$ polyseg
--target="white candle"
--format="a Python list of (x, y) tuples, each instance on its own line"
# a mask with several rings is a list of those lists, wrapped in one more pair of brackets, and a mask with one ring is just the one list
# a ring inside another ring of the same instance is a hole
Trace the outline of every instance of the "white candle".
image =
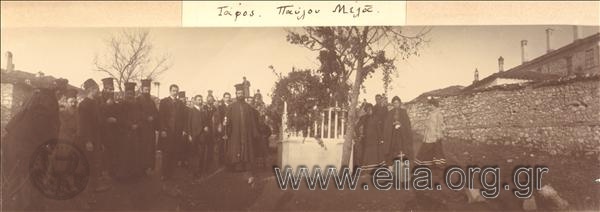
[(321, 138), (324, 138), (324, 120), (325, 116), (324, 112), (321, 112), (321, 116), (322, 120), (321, 125)]
[(342, 112), (341, 127), (341, 135), (344, 136), (346, 135), (344, 133), (345, 129), (345, 114), (343, 110)]
[(328, 132), (328, 138), (332, 138), (332, 129), (331, 131), (332, 124), (331, 126), (332, 118), (332, 109), (330, 106), (328, 113), (328, 128), (327, 126)]
[(335, 122), (334, 129), (334, 135), (336, 139), (339, 138), (338, 133), (338, 125), (339, 111), (336, 110), (335, 113), (335, 119), (334, 124)]

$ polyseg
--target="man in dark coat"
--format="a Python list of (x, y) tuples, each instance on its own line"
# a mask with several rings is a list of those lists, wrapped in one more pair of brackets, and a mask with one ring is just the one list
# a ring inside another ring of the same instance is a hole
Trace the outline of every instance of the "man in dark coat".
[(264, 114), (264, 111), (260, 111), (263, 109), (264, 103), (262, 103), (262, 97), (258, 89), (256, 94), (252, 97), (247, 98), (248, 104), (252, 107), (253, 111), (253, 115), (257, 125), (258, 132), (258, 136), (254, 142), (254, 146), (255, 156), (258, 167), (263, 167), (266, 161), (268, 150), (268, 137), (270, 136), (271, 132), (270, 128), (267, 126)]
[(182, 102), (178, 100), (179, 87), (174, 84), (169, 87), (170, 92), (170, 96), (162, 99), (159, 106), (159, 120), (160, 136), (158, 146), (162, 153), (162, 163), (161, 178), (163, 180), (169, 179), (177, 163), (177, 158), (176, 143), (178, 139), (181, 139), (183, 132), (183, 125), (179, 124), (184, 121), (182, 118), (182, 107), (184, 107)]
[(93, 79), (89, 79), (84, 82), (83, 88), (84, 86), (85, 97), (79, 105), (78, 116), (78, 138), (77, 146), (84, 150), (90, 166), (90, 176), (89, 180), (88, 191), (107, 191), (110, 187), (106, 181), (106, 180), (102, 178), (102, 173), (103, 169), (102, 164), (103, 158), (103, 143), (100, 128), (101, 130), (102, 120), (100, 118), (100, 109), (99, 107), (101, 99), (100, 95), (99, 86)]
[(139, 124), (142, 118), (141, 109), (140, 105), (135, 101), (135, 91), (136, 83), (130, 82), (125, 82), (125, 88), (124, 99), (121, 105), (123, 112), (121, 119), (120, 126), (123, 131), (123, 139), (116, 145), (116, 152), (117, 160), (115, 177), (120, 180), (129, 180), (141, 176), (143, 173), (143, 169), (141, 165), (139, 155), (141, 152)]
[(209, 126), (211, 123), (210, 116), (207, 112), (207, 108), (203, 104), (203, 100), (201, 95), (196, 95), (193, 100), (194, 104), (193, 106), (189, 111), (187, 130), (186, 129), (187, 133), (191, 139), (193, 145), (192, 149), (197, 150), (193, 152), (194, 157), (197, 164), (192, 168), (195, 176), (199, 176), (205, 174), (208, 168), (212, 155), (212, 144), (210, 134)]
[(208, 139), (210, 139), (213, 144), (215, 142), (214, 137), (216, 120), (215, 119), (215, 112), (216, 114), (218, 109), (217, 107), (215, 99), (213, 95), (213, 91), (209, 89), (206, 99), (206, 104), (204, 105), (207, 113), (206, 114), (208, 118), (210, 123), (208, 124), (209, 130), (209, 135), (212, 137)]
[(221, 101), (213, 115), (214, 125), (214, 134), (213, 134), (216, 144), (218, 161), (219, 165), (226, 165), (225, 154), (226, 140), (222, 138), (224, 138), (226, 134), (226, 128), (224, 125), (225, 117), (227, 111), (231, 104), (231, 93), (225, 92)]
[(412, 129), (410, 120), (406, 110), (402, 108), (402, 103), (399, 97), (395, 96), (392, 100), (393, 109), (389, 112), (384, 124), (383, 139), (385, 148), (389, 149), (386, 158), (386, 163), (389, 165), (393, 163), (392, 159), (401, 157), (402, 153), (407, 160), (414, 161), (415, 156), (413, 152), (413, 146)]
[(213, 91), (208, 89), (208, 93), (206, 99), (206, 104), (202, 107), (206, 109), (205, 115), (206, 113), (207, 121), (208, 133), (206, 133), (204, 137), (205, 137), (208, 143), (210, 143), (210, 147), (209, 151), (210, 156), (207, 160), (210, 167), (212, 167), (216, 165), (218, 153), (218, 145), (217, 141), (218, 141), (215, 137), (217, 133), (217, 125), (218, 123), (216, 119), (217, 108), (216, 101), (213, 95)]
[(6, 134), (2, 142), (2, 176), (3, 180), (2, 185), (2, 209), (16, 209), (21, 210), (25, 209), (34, 210), (39, 210), (43, 209), (42, 197), (40, 191), (36, 191), (30, 180), (30, 172), (29, 167), (34, 151), (44, 143), (57, 140), (58, 136), (60, 124), (59, 119), (59, 110), (58, 99), (62, 92), (62, 87), (48, 85), (48, 87), (37, 88), (29, 99), (25, 103), (22, 110), (17, 113), (6, 125)]
[(189, 136), (188, 136), (186, 131), (189, 117), (189, 112), (190, 108), (187, 105), (187, 99), (185, 91), (180, 91), (178, 94), (178, 98), (181, 104), (179, 104), (179, 111), (180, 111), (178, 120), (181, 120), (176, 123), (177, 127), (183, 130), (181, 135), (178, 138), (176, 144), (177, 164), (179, 167), (186, 166), (186, 168), (189, 164), (191, 153), (191, 148)]
[(226, 157), (229, 164), (231, 166), (236, 170), (244, 170), (249, 172), (248, 184), (254, 184), (254, 178), (252, 175), (253, 163), (255, 155), (254, 143), (259, 137), (254, 109), (250, 105), (245, 102), (244, 93), (244, 88), (242, 84), (236, 84), (236, 95), (237, 101), (232, 104), (231, 105), (226, 114), (226, 136), (227, 140)]
[(150, 170), (154, 168), (155, 164), (156, 138), (156, 132), (158, 129), (158, 110), (156, 107), (154, 100), (150, 97), (151, 83), (152, 82), (149, 78), (141, 81), (141, 95), (137, 98), (137, 102), (138, 102), (141, 108), (141, 119), (139, 125), (141, 147), (140, 159), (142, 168), (149, 173)]

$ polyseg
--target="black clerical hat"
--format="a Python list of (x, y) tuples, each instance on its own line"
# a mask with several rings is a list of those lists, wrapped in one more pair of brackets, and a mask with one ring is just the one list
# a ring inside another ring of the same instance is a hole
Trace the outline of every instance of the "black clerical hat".
[(235, 86), (236, 90), (244, 90), (244, 85), (240, 83), (241, 84), (236, 84)]
[(135, 91), (136, 83), (132, 82), (126, 82), (125, 85), (125, 91)]
[(145, 79), (141, 80), (141, 87), (151, 87), (151, 85), (152, 79)]
[(109, 78), (111, 77), (102, 79), (103, 87), (105, 89), (114, 89), (114, 78)]

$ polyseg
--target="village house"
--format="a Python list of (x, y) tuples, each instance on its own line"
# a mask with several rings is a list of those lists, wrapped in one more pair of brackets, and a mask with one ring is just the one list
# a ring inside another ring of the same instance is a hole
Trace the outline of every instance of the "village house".
[[(6, 69), (0, 69), (1, 100), (1, 135), (4, 136), (5, 132), (5, 126), (14, 114), (16, 114), (22, 107), (25, 101), (30, 97), (34, 90), (34, 88), (41, 85), (53, 83), (56, 78), (52, 76), (46, 76), (43, 72), (39, 72), (36, 74), (14, 69), (16, 68), (12, 61), (14, 55), (10, 52), (6, 52), (6, 63), (7, 61)], [(78, 88), (70, 85), (69, 88), (82, 90)]]
[(504, 61), (503, 57), (498, 57), (498, 72), (480, 80), (479, 77), (479, 71), (476, 69), (474, 73), (474, 82), (463, 90), (468, 91), (474, 91), (496, 86), (550, 80), (573, 75), (594, 75), (600, 73), (599, 51), (600, 47), (600, 32), (584, 38), (579, 38), (579, 27), (574, 27), (573, 42), (558, 49), (554, 50), (550, 46), (551, 29), (546, 29), (546, 41), (547, 51), (545, 54), (531, 60), (527, 59), (527, 40), (521, 40), (521, 52), (522, 64), (515, 67), (509, 70), (504, 71)]
[(532, 147), (553, 154), (576, 155), (589, 155), (598, 154), (600, 137), (600, 103), (598, 94), (600, 82), (600, 63), (599, 59), (600, 41), (600, 32), (584, 38), (579, 38), (578, 28), (574, 27), (574, 41), (555, 50), (550, 47), (549, 30), (547, 30), (547, 53), (531, 60), (527, 59), (527, 41), (521, 41), (522, 64), (505, 71), (503, 57), (498, 58), (498, 72), (479, 80), (479, 71), (475, 70), (473, 83), (465, 87), (453, 86), (426, 92), (406, 104), (407, 110), (417, 137), (423, 134), (425, 120), (432, 108), (426, 101), (428, 96), (439, 97), (441, 110), (447, 125), (446, 137), (485, 143), (516, 144)]

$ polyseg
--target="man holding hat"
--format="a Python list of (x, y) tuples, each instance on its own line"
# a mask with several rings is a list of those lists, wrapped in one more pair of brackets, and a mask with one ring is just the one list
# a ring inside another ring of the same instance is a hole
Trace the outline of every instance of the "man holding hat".
[(155, 103), (150, 94), (151, 88), (152, 79), (145, 79), (141, 81), (141, 95), (137, 99), (141, 109), (141, 119), (139, 124), (141, 152), (140, 153), (140, 160), (142, 168), (148, 173), (152, 170), (155, 165), (155, 151), (156, 135), (155, 133), (158, 129), (158, 111)]
[(254, 179), (252, 171), (255, 154), (255, 149), (254, 141), (258, 140), (259, 136), (256, 117), (254, 113), (254, 109), (247, 103), (245, 102), (244, 89), (244, 84), (238, 84), (235, 86), (237, 101), (230, 105), (226, 114), (226, 136), (227, 140), (226, 154), (226, 158), (231, 168), (237, 171), (245, 171), (249, 173), (248, 183), (254, 186)]

